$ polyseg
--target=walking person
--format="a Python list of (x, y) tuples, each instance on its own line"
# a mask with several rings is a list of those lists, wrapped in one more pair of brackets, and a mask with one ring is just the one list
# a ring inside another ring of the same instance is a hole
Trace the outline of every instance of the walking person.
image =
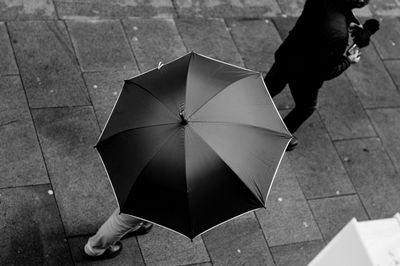
[(142, 235), (149, 232), (153, 225), (150, 223), (120, 212), (118, 207), (107, 220), (103, 223), (94, 236), (90, 237), (84, 247), (84, 251), (87, 258), (91, 260), (96, 260), (113, 258), (120, 254), (122, 247), (121, 239), (124, 238), (136, 235)]
[[(275, 61), (264, 80), (269, 92), (272, 97), (280, 93), (288, 83), (296, 107), (283, 119), (286, 125), (292, 134), (307, 120), (316, 109), (318, 93), (324, 81), (332, 79), (340, 75), (351, 65), (359, 62), (361, 53), (359, 49), (355, 49), (350, 53), (345, 53), (348, 47), (351, 25), (357, 25), (358, 21), (352, 13), (352, 9), (361, 8), (368, 4), (369, 0), (306, 0), (303, 10), (294, 27), (275, 53)], [(293, 150), (299, 141), (294, 137), (288, 145), (287, 151)], [(358, 41), (355, 37), (354, 41)]]

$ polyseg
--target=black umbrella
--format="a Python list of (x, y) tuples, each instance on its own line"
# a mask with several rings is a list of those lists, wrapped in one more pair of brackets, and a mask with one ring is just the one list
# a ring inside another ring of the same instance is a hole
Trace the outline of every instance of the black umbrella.
[(264, 206), (274, 177), (287, 145), (291, 137), (267, 91), (260, 73), (242, 68), (192, 52), (171, 62), (126, 81), (107, 123), (96, 146), (110, 178), (121, 212), (149, 221), (182, 234), (192, 239), (205, 231), (239, 215)]

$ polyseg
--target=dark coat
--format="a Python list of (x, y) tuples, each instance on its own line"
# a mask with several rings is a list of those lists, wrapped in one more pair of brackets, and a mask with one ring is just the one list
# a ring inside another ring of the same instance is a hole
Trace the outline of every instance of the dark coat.
[(275, 53), (275, 59), (277, 63), (281, 62), (285, 64), (288, 70), (288, 74), (295, 77), (319, 79), (320, 81), (331, 79), (338, 76), (350, 66), (351, 62), (344, 54), (347, 47), (349, 34), (348, 29), (351, 22), (357, 21), (351, 11), (342, 4), (344, 0), (306, 0), (303, 11), (296, 24), (282, 44)]

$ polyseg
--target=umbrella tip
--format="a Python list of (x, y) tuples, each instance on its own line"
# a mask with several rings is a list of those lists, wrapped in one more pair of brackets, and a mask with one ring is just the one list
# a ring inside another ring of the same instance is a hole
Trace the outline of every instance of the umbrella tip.
[(181, 111), (179, 115), (180, 115), (181, 121), (181, 125), (187, 125), (188, 124), (187, 117), (186, 119), (184, 111)]
[(157, 68), (160, 69), (163, 65), (164, 64), (160, 61)]

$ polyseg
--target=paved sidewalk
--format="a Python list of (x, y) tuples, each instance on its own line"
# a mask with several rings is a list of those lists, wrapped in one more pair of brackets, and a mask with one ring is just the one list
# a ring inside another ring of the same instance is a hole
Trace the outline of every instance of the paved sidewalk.
[[(273, 62), (273, 54), (300, 14), (304, 0), (150, 0), (0, 0), (0, 265), (92, 265), (83, 258), (82, 249), (86, 240), (112, 212), (117, 205), (103, 167), (94, 147), (125, 79), (155, 67), (159, 61), (167, 62), (192, 50), (228, 62), (266, 73)], [(325, 84), (321, 92), (319, 109), (297, 133), (300, 143), (296, 150), (285, 155), (270, 193), (267, 208), (244, 215), (191, 241), (157, 226), (147, 235), (125, 240), (123, 254), (112, 260), (92, 263), (98, 265), (239, 265), (300, 266), (308, 263), (352, 217), (363, 220), (391, 217), (400, 210), (400, 46), (400, 4), (398, 0), (371, 0), (370, 6), (356, 13), (362, 19), (378, 17), (382, 28), (373, 38), (372, 44), (364, 50), (359, 64), (353, 66), (342, 76)], [(287, 89), (274, 100), (283, 115), (294, 105)]]

